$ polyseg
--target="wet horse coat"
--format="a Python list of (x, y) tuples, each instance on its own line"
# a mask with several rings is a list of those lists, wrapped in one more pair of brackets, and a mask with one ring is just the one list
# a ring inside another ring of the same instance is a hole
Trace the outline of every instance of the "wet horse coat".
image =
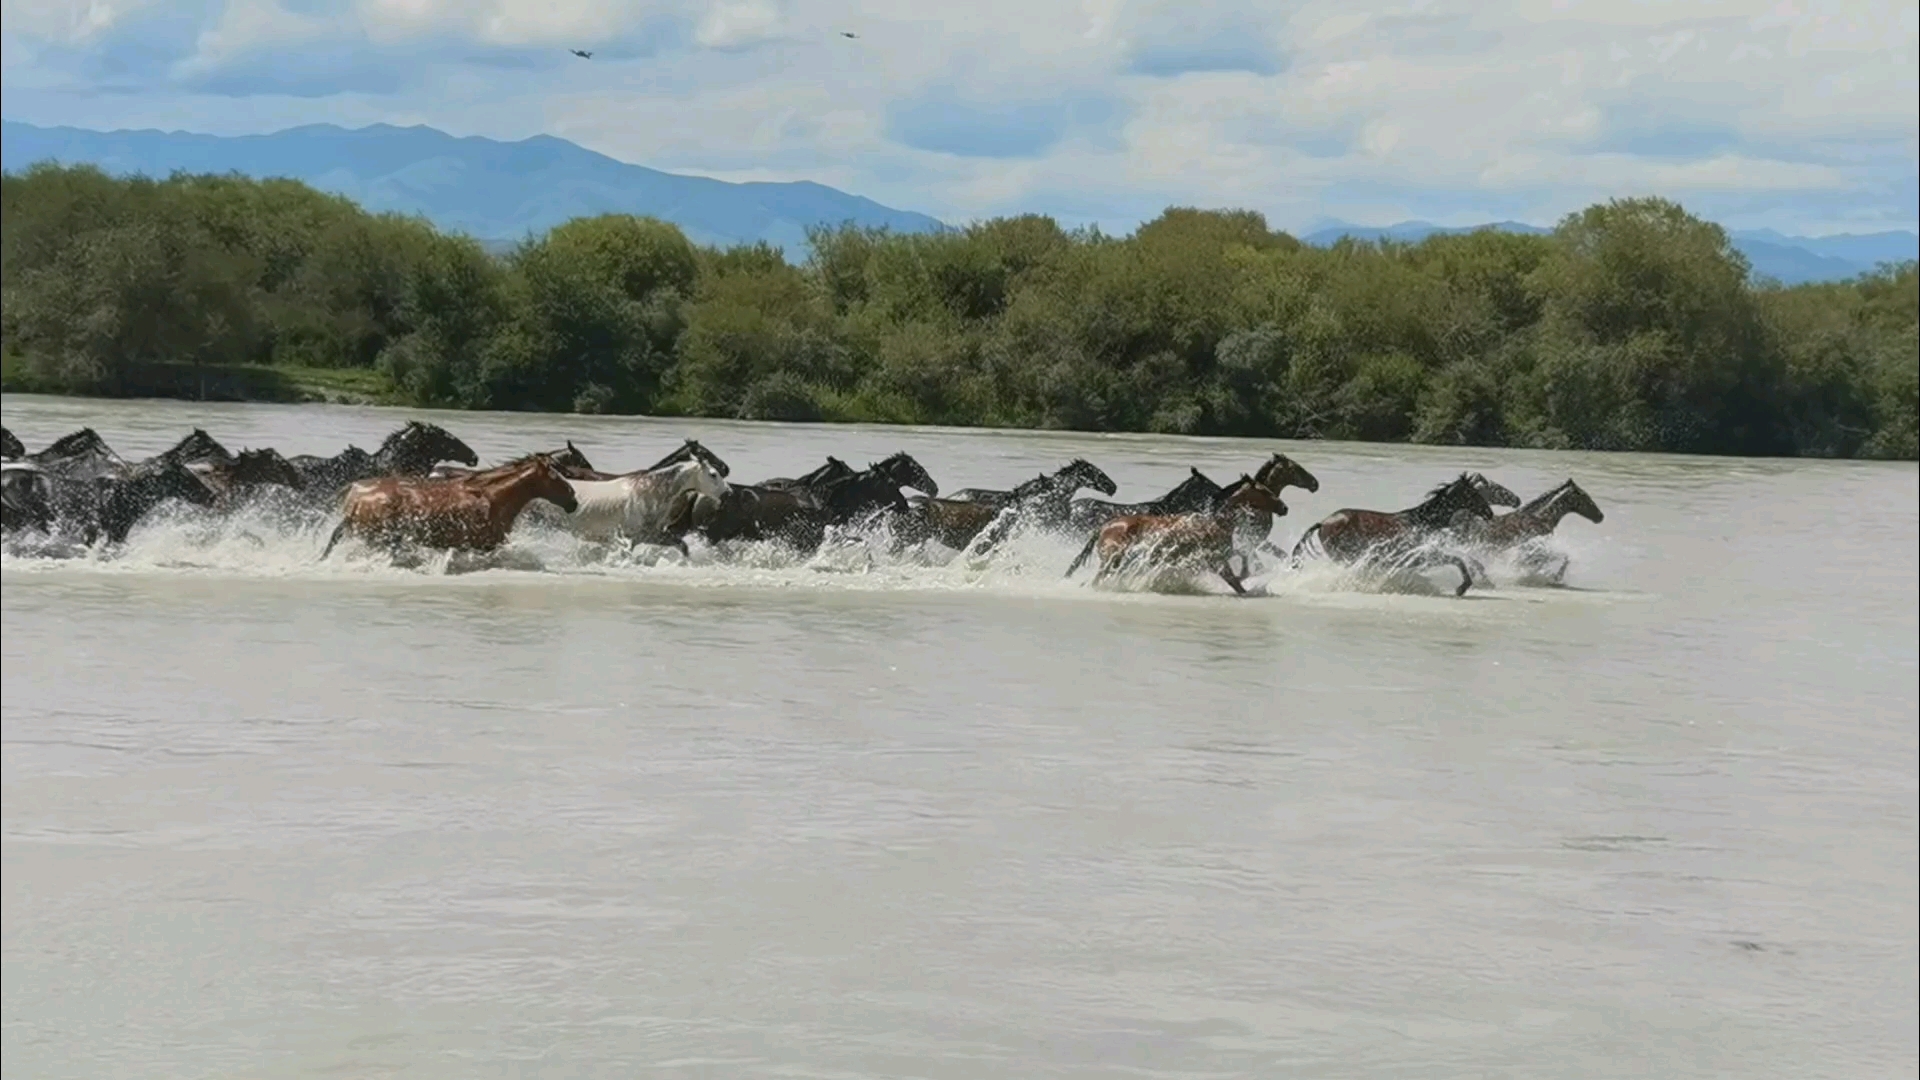
[(569, 513), (578, 505), (572, 487), (546, 456), (535, 455), (514, 467), (504, 467), (485, 476), (436, 480), (419, 477), (389, 477), (359, 481), (349, 486), (343, 501), (342, 516), (320, 557), (324, 560), (339, 541), (350, 533), (368, 542), (393, 548), (408, 544), (450, 550), (491, 551), (503, 544), (521, 513), (534, 499), (546, 499)]
[(1091, 538), (1067, 570), (1069, 578), (1094, 552), (1100, 561), (1093, 582), (1098, 586), (1129, 563), (1143, 559), (1166, 568), (1184, 564), (1214, 571), (1238, 594), (1245, 595), (1243, 576), (1232, 568), (1240, 517), (1251, 512), (1283, 517), (1288, 510), (1279, 497), (1249, 476), (1243, 476), (1223, 502), (1213, 510), (1170, 515), (1128, 515), (1109, 521)]

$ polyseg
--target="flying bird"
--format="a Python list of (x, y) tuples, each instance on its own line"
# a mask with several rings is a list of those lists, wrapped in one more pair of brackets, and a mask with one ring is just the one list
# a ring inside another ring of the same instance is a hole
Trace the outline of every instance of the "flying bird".
[(858, 35), (855, 32), (841, 31), (839, 35), (849, 39), (857, 39)]
[(585, 51), (577, 49), (568, 50), (574, 55), (582, 59), (591, 60), (593, 53), (590, 51)]

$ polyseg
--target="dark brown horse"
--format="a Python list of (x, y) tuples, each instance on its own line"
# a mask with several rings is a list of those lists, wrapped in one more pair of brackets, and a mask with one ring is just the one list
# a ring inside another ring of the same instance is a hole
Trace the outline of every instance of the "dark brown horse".
[(1245, 595), (1244, 572), (1236, 572), (1232, 566), (1240, 517), (1248, 512), (1284, 516), (1288, 509), (1276, 494), (1248, 476), (1241, 477), (1224, 500), (1211, 510), (1173, 515), (1129, 515), (1105, 523), (1069, 566), (1065, 576), (1071, 577), (1097, 549), (1100, 564), (1093, 581), (1096, 586), (1127, 565), (1142, 561), (1165, 568), (1184, 565), (1210, 570), (1220, 576), (1237, 594)]
[[(1596, 524), (1604, 521), (1604, 514), (1590, 496), (1572, 478), (1530, 501), (1509, 513), (1483, 519), (1464, 511), (1456, 513), (1454, 523), (1456, 533), (1471, 547), (1485, 555), (1495, 555), (1530, 545), (1551, 535), (1567, 514), (1577, 514)], [(1555, 582), (1563, 580), (1569, 561), (1565, 554), (1541, 551), (1528, 553), (1527, 566)]]
[(1083, 486), (1111, 496), (1118, 486), (1105, 472), (1083, 458), (1076, 458), (1052, 473), (1038, 475), (1005, 492), (992, 489), (963, 489), (952, 498), (917, 497), (910, 499), (908, 511), (894, 518), (895, 541), (902, 546), (932, 539), (975, 558), (988, 554), (1021, 525), (1051, 530), (1063, 527), (1069, 515), (1072, 498)]
[(408, 544), (442, 549), (492, 551), (504, 543), (518, 517), (533, 499), (545, 499), (569, 514), (578, 507), (573, 488), (548, 457), (537, 454), (479, 476), (437, 480), (415, 477), (388, 477), (359, 481), (349, 486), (342, 504), (342, 518), (320, 556), (323, 561), (340, 539), (349, 534), (392, 550)]
[[(605, 479), (611, 476), (595, 470), (588, 458), (569, 439), (562, 449), (531, 455), (545, 457), (569, 479)], [(513, 470), (522, 465), (527, 458), (518, 458), (506, 464), (485, 469), (443, 464), (438, 465), (427, 475), (431, 479), (474, 478)]]
[(1492, 509), (1482, 492), (1485, 478), (1465, 472), (1456, 479), (1433, 489), (1424, 503), (1395, 513), (1353, 508), (1339, 510), (1306, 529), (1292, 551), (1295, 566), (1313, 543), (1332, 560), (1345, 564), (1362, 562), (1386, 564), (1397, 570), (1440, 564), (1456, 565), (1463, 577), (1455, 595), (1463, 595), (1475, 579), (1466, 559), (1456, 555), (1432, 550), (1430, 542), (1445, 535), (1460, 514), (1484, 520), (1492, 518)]

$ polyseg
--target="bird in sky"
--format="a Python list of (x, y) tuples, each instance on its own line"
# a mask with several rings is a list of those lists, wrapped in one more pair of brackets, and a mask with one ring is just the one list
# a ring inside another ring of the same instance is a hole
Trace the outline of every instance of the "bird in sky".
[(840, 35), (849, 39), (857, 39), (858, 35), (856, 33), (847, 31), (840, 31)]
[(575, 49), (568, 50), (574, 55), (582, 59), (590, 60), (593, 55), (591, 51), (587, 51)]

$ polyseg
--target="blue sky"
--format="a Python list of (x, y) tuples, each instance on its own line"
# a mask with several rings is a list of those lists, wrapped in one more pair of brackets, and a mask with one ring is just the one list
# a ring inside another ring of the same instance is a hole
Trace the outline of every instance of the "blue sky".
[(952, 221), (1031, 210), (1124, 232), (1169, 204), (1249, 207), (1296, 231), (1330, 217), (1372, 225), (1417, 218), (1453, 225), (1508, 218), (1550, 225), (1560, 214), (1609, 196), (1664, 194), (1729, 225), (1813, 234), (1915, 227), (1919, 48), (1912, 2), (1479, 0), (1167, 2), (1119, 0), (994, 0), (839, 3), (783, 0), (4, 0), (4, 106), (7, 119), (95, 128), (150, 127), (239, 135), (312, 122), (426, 124), (457, 134), (511, 139), (550, 133), (632, 163), (729, 179), (810, 179)]

